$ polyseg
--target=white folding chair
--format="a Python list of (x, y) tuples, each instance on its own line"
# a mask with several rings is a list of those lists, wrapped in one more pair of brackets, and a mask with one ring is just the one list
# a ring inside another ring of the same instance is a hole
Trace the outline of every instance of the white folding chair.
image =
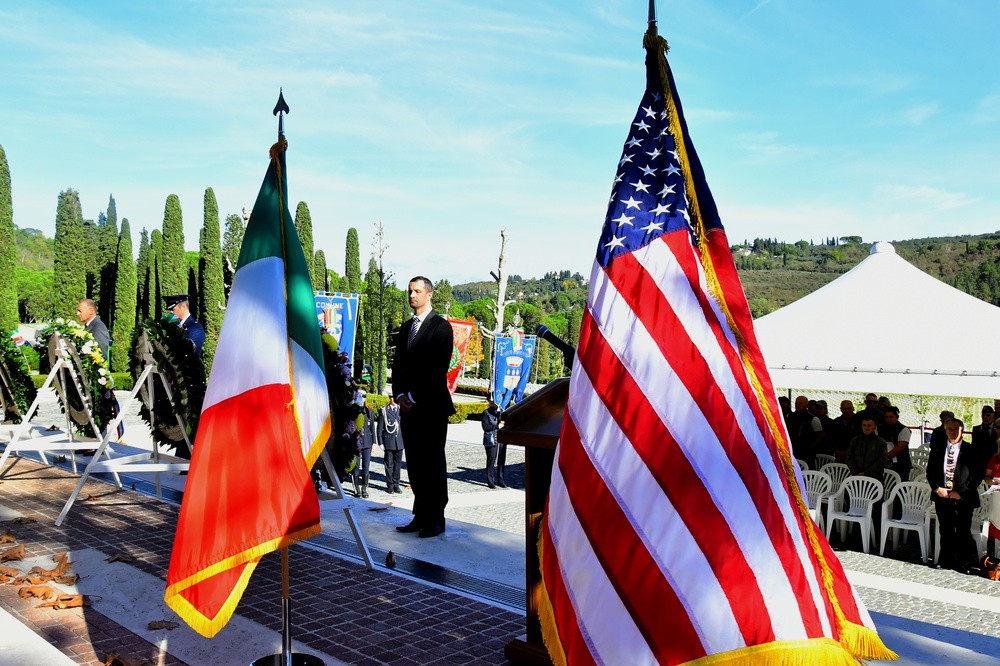
[(830, 463), (834, 463), (836, 460), (835, 456), (827, 454), (815, 454), (815, 466), (817, 470), (821, 470), (825, 465)]
[[(880, 555), (884, 555), (887, 533), (892, 528), (893, 550), (898, 549), (899, 530), (917, 531), (920, 543), (922, 560), (926, 564), (928, 557), (928, 541), (930, 537), (930, 511), (932, 504), (929, 484), (917, 482), (903, 482), (896, 485), (881, 509)], [(892, 506), (897, 498), (902, 506), (902, 516), (897, 519), (891, 518)]]
[[(865, 553), (869, 552), (870, 537), (873, 536), (874, 527), (872, 519), (873, 504), (883, 497), (883, 486), (880, 480), (863, 476), (851, 476), (843, 482), (836, 494), (832, 495), (828, 500), (826, 530), (828, 540), (834, 522), (840, 521), (840, 533), (842, 541), (846, 540), (848, 525), (856, 522), (861, 526), (862, 545)], [(842, 506), (845, 498), (848, 502), (844, 510), (839, 510), (835, 507)]]
[(807, 502), (810, 514), (821, 531), (824, 525), (824, 516), (822, 510), (823, 499), (831, 493), (833, 488), (832, 479), (821, 471), (811, 470), (802, 473), (805, 486)]

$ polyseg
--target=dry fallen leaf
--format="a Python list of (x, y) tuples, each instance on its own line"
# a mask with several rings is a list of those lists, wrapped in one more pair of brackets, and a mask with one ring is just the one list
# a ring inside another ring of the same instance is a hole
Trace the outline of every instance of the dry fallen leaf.
[(136, 558), (126, 553), (117, 553), (106, 559), (106, 562), (112, 563), (115, 562), (131, 563), (135, 561)]
[(115, 653), (106, 653), (104, 659), (103, 666), (141, 666), (144, 664), (148, 663), (146, 659), (136, 656), (122, 656)]
[(25, 549), (23, 543), (6, 549), (2, 552), (0, 552), (0, 563), (8, 561), (14, 561), (23, 559), (25, 556)]
[(89, 495), (83, 500), (86, 502), (94, 502), (99, 501), (99, 498), (93, 495)]
[(164, 629), (171, 630), (176, 628), (180, 625), (175, 622), (164, 620), (158, 621), (152, 621), (148, 623), (147, 628), (149, 630), (155, 630)]
[(8, 576), (13, 577), (19, 576), (23, 573), (19, 569), (12, 567), (0, 566), (0, 575)]
[(68, 560), (68, 553), (64, 552), (54, 556), (52, 560), (58, 564), (54, 569), (46, 570), (39, 566), (33, 567), (28, 574), (37, 574), (51, 579), (65, 574), (69, 569), (71, 564)]
[(3, 584), (8, 582), (13, 578), (11, 577), (6, 575), (0, 574), (0, 584)]
[(0, 544), (12, 543), (16, 542), (16, 537), (9, 528), (8, 528), (4, 534), (0, 535)]
[(35, 519), (27, 517), (22, 516), (14, 519), (10, 522), (13, 524), (21, 525), (36, 522)]
[(46, 600), (54, 600), (59, 598), (59, 592), (47, 585), (33, 585), (31, 586), (26, 586), (19, 589), (18, 593), (21, 598), (37, 597)]
[(80, 578), (79, 574), (71, 574), (65, 575), (54, 577), (52, 581), (63, 585), (73, 585), (78, 582)]
[(79, 594), (72, 595), (66, 594), (64, 595), (59, 595), (53, 600), (40, 604), (39, 607), (50, 607), (59, 610), (71, 608), (88, 607), (91, 605), (90, 596)]

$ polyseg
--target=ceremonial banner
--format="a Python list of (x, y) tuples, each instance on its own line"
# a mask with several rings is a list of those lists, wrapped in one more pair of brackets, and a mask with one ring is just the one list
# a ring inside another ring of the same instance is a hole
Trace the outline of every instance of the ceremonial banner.
[(645, 38), (647, 85), (623, 150), (596, 255), (539, 542), (543, 587), (540, 614), (546, 646), (555, 664), (856, 664), (855, 658), (895, 659), (879, 638), (869, 615), (854, 592), (839, 561), (809, 515), (776, 395), (757, 345), (751, 317), (719, 216), (687, 129), (666, 58), (667, 46), (652, 24)]
[(318, 292), (315, 296), (315, 301), (317, 316), (320, 325), (324, 328), (337, 340), (339, 350), (347, 353), (349, 365), (353, 367), (353, 355), (355, 344), (358, 316), (359, 295), (351, 293), (334, 293)]
[(453, 348), (447, 377), (449, 390), (453, 395), (457, 386), (457, 382), (465, 363), (466, 354), (469, 342), (475, 326), (474, 322), (448, 318), (453, 330)]
[(167, 578), (166, 601), (194, 630), (209, 638), (220, 630), (231, 616), (259, 559), (265, 554), (320, 532), (318, 499), (309, 472), (330, 434), (329, 401), (310, 277), (288, 206), (284, 140), (271, 148), (271, 162), (249, 220), (207, 388), (182, 504)]
[(519, 402), (522, 398), (529, 379), (536, 341), (535, 335), (524, 336), (522, 331), (516, 331), (510, 336), (501, 336), (496, 339), (496, 382), (493, 388), (494, 400), (501, 409), (505, 409), (513, 403)]

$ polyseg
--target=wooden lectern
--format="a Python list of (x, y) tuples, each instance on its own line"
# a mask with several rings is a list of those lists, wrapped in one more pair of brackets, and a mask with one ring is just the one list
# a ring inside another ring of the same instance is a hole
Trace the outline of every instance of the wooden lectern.
[(500, 444), (525, 446), (525, 475), (526, 563), (526, 638), (513, 640), (505, 646), (505, 656), (513, 663), (552, 664), (543, 642), (538, 612), (540, 602), (541, 576), (537, 545), (538, 532), (547, 499), (555, 450), (560, 433), (568, 394), (569, 378), (560, 378), (549, 383), (542, 389), (503, 413), (502, 417), (503, 427), (497, 432)]

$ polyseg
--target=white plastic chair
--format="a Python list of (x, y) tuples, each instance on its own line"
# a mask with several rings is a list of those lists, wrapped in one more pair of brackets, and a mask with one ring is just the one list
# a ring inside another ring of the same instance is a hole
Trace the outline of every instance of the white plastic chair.
[(796, 461), (802, 472), (810, 470), (808, 465), (804, 460), (800, 459), (796, 459)]
[[(930, 536), (930, 514), (932, 503), (930, 496), (930, 488), (926, 483), (914, 482), (902, 482), (895, 486), (888, 499), (882, 506), (881, 513), (880, 555), (884, 555), (887, 534), (889, 529), (893, 530), (892, 534), (893, 550), (898, 549), (899, 530), (917, 531), (920, 544), (922, 560), (925, 564), (928, 559), (928, 543)], [(896, 520), (891, 517), (892, 506), (897, 498), (902, 506), (902, 516)]]
[(884, 493), (887, 498), (890, 495), (894, 489), (901, 481), (899, 474), (893, 470), (885, 469), (883, 472), (883, 479)]
[[(970, 530), (975, 540), (980, 558), (986, 552), (986, 548), (991, 511), (994, 495), (980, 493), (980, 507), (974, 511)], [(938, 564), (941, 547), (941, 538), (939, 526), (933, 506), (931, 506), (930, 520), (935, 523), (934, 531), (936, 539), (934, 554), (934, 564)]]
[[(829, 463), (820, 468), (820, 471), (826, 474), (830, 477), (833, 485), (833, 489), (839, 489), (844, 480), (848, 478), (851, 474), (850, 469), (845, 463)], [(826, 499), (827, 504), (829, 504), (830, 499), (828, 495)], [(840, 508), (838, 504), (838, 509)]]
[(805, 471), (802, 473), (805, 486), (806, 498), (810, 514), (821, 531), (824, 525), (824, 518), (822, 510), (823, 499), (831, 493), (833, 488), (832, 479), (821, 471)]
[[(872, 519), (873, 504), (883, 497), (883, 486), (880, 480), (871, 477), (853, 476), (844, 481), (837, 492), (828, 499), (826, 533), (828, 539), (834, 523), (840, 521), (840, 533), (842, 541), (846, 540), (848, 524), (857, 523), (862, 527), (862, 545), (865, 553), (869, 552), (870, 537), (874, 535), (874, 527)], [(845, 510), (839, 510), (837, 506), (842, 506), (845, 499), (849, 502)]]
[(833, 463), (837, 460), (834, 455), (824, 454), (815, 454), (815, 466), (817, 470), (821, 470), (826, 464)]
[(908, 481), (917, 481), (918, 477), (923, 479), (926, 478), (926, 467), (918, 464), (913, 464), (909, 472), (909, 476)]
[(910, 451), (911, 464), (926, 469), (929, 456), (929, 449), (921, 447), (920, 448), (911, 450)]

